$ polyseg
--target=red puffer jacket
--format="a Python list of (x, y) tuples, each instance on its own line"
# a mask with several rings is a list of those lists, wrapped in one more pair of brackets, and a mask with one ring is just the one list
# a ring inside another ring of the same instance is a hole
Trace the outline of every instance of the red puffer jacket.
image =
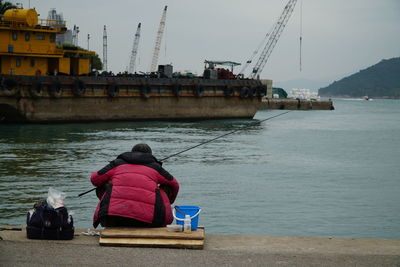
[[(151, 153), (133, 152), (127, 152), (120, 155), (106, 166), (97, 172), (92, 173), (91, 181), (94, 186), (101, 186), (108, 183), (106, 190), (97, 206), (93, 219), (94, 228), (98, 226), (100, 218), (107, 215), (126, 217), (131, 218), (157, 226), (164, 226), (171, 223), (173, 219), (171, 205), (175, 200), (179, 189), (179, 185), (175, 178), (164, 169), (162, 168), (161, 164)], [(170, 192), (168, 195), (161, 187), (166, 186)]]

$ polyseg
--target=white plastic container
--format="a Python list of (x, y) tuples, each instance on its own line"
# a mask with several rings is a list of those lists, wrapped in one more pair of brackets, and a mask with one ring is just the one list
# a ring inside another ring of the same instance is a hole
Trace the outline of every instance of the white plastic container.
[(182, 225), (172, 224), (170, 225), (168, 225), (166, 226), (168, 231), (173, 232), (182, 232), (183, 229), (181, 228), (183, 228)]
[(183, 230), (186, 233), (191, 233), (191, 220), (190, 215), (185, 215)]

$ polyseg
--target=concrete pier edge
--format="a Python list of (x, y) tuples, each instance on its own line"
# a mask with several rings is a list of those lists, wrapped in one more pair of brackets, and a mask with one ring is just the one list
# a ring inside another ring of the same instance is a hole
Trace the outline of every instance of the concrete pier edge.
[(319, 100), (297, 99), (285, 99), (267, 98), (263, 98), (259, 106), (260, 111), (261, 110), (267, 109), (272, 110), (334, 110), (333, 100)]
[(89, 229), (76, 229), (74, 239), (69, 241), (47, 240), (31, 240), (26, 238), (25, 228), (23, 226), (21, 231), (4, 230), (0, 232), (0, 266), (53, 266), (57, 265), (102, 266), (108, 265), (129, 266), (147, 266), (156, 264), (160, 266), (202, 266), (206, 265), (217, 266), (223, 265), (232, 266), (328, 266), (400, 266), (400, 239), (335, 238), (272, 236), (228, 235), (216, 234), (206, 234), (204, 250), (200, 250), (124, 247), (101, 247), (98, 242), (99, 236), (89, 236), (82, 234)]

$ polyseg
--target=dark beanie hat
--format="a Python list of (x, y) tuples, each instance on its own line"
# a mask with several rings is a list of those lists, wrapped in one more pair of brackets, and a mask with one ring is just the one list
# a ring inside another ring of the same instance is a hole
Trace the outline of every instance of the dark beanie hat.
[(148, 153), (152, 154), (152, 151), (149, 145), (145, 144), (137, 144), (132, 148), (132, 152), (139, 152)]

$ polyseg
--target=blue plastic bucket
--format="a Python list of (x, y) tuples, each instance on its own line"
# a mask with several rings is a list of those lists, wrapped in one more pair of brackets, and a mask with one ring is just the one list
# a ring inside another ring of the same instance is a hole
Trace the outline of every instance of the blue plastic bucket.
[(174, 210), (173, 211), (174, 218), (176, 219), (176, 223), (183, 226), (185, 217), (185, 215), (189, 215), (191, 219), (191, 229), (192, 231), (197, 230), (198, 226), (198, 222), (200, 211), (201, 213), (201, 208), (197, 206), (175, 206)]

